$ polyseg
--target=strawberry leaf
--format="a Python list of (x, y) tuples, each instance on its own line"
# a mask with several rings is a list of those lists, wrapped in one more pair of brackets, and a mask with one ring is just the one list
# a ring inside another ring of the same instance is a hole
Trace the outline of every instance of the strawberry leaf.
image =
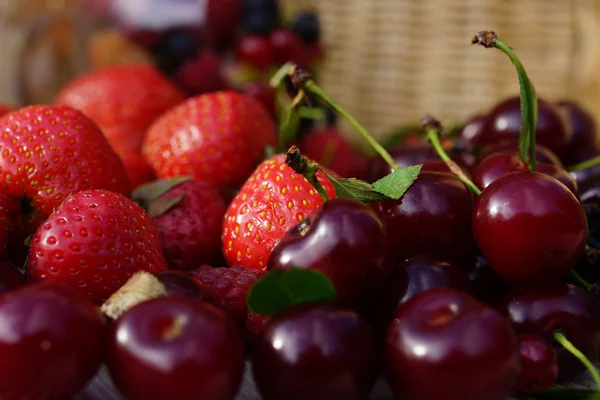
[(399, 199), (413, 183), (419, 175), (421, 169), (421, 165), (408, 166), (410, 167), (401, 168), (373, 183), (373, 189), (378, 192), (387, 196), (392, 199)]
[(149, 203), (147, 208), (147, 212), (151, 218), (157, 217), (169, 211), (174, 207), (181, 203), (186, 196), (184, 193), (180, 196), (171, 198), (169, 197), (162, 197), (154, 200)]
[(566, 388), (553, 388), (539, 393), (531, 394), (517, 394), (517, 398), (524, 400), (600, 400), (600, 392), (588, 389)]
[(336, 300), (336, 294), (334, 286), (328, 278), (320, 272), (315, 270), (294, 268), (286, 271), (274, 270), (268, 273), (261, 278), (253, 285), (248, 294), (247, 301), (249, 310), (258, 314), (272, 316), (286, 309), (299, 304), (314, 302), (327, 302)]
[(336, 191), (336, 197), (343, 198), (353, 199), (367, 203), (370, 202), (375, 202), (387, 200), (391, 200), (392, 198), (375, 190), (372, 185), (367, 182), (354, 178), (337, 178), (321, 169), (321, 171), (332, 183)]
[(142, 206), (146, 210), (149, 204), (149, 203), (158, 198), (170, 190), (188, 181), (193, 179), (192, 177), (184, 176), (183, 177), (179, 177), (157, 180), (140, 186), (132, 193), (132, 199)]

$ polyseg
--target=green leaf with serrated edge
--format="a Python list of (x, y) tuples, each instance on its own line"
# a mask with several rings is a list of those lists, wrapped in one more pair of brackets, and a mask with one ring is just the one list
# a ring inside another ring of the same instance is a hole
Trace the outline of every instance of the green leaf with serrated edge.
[(292, 306), (305, 303), (318, 302), (328, 302), (336, 300), (336, 294), (334, 286), (328, 278), (320, 272), (315, 270), (293, 268), (285, 271), (279, 270), (274, 270), (269, 272), (258, 280), (252, 287), (248, 293), (247, 302), (249, 310), (257, 314), (263, 315), (272, 316)]
[(415, 165), (399, 169), (393, 172), (373, 183), (373, 187), (376, 191), (385, 195), (393, 199), (399, 199), (413, 183), (419, 175), (421, 169), (421, 165)]
[(149, 202), (147, 212), (150, 217), (153, 218), (160, 216), (169, 211), (174, 207), (180, 204), (187, 195), (183, 194), (181, 196), (175, 197), (162, 197)]
[(524, 394), (526, 393), (517, 393), (516, 397), (521, 400), (600, 400), (600, 392), (588, 389), (566, 388), (554, 388), (538, 393)]
[(144, 205), (161, 196), (173, 188), (193, 179), (192, 177), (187, 176), (178, 177), (158, 180), (144, 184), (135, 189), (132, 195), (132, 199), (138, 203)]
[(321, 171), (332, 183), (335, 189), (337, 198), (345, 198), (354, 199), (365, 203), (391, 200), (392, 198), (375, 190), (372, 185), (367, 182), (352, 178), (337, 178), (334, 176), (321, 169)]

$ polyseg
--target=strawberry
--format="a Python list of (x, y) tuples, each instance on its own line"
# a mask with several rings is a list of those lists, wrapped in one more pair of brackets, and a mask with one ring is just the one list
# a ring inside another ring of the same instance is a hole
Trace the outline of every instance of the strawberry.
[(204, 294), (204, 300), (213, 304), (221, 308), (228, 313), (239, 326), (243, 327), (246, 321), (248, 314), (246, 299), (250, 288), (262, 274), (257, 270), (239, 266), (213, 268), (207, 265), (205, 265), (197, 269), (190, 271), (193, 277), (202, 289)]
[(120, 156), (123, 162), (128, 176), (132, 184), (132, 188), (136, 188), (143, 184), (153, 181), (155, 177), (153, 171), (140, 153), (130, 152), (125, 152)]
[(162, 254), (158, 234), (149, 217), (135, 202), (119, 194), (104, 190), (90, 190), (76, 193), (71, 196), (45, 221), (32, 238), (28, 260), (28, 278), (32, 281), (52, 281), (82, 291), (97, 303), (101, 303), (126, 282), (133, 273), (139, 270), (155, 273), (166, 270), (166, 262)]
[(159, 233), (164, 255), (170, 268), (188, 270), (196, 267), (200, 264), (208, 264), (220, 261), (221, 257), (220, 238), (223, 218), (226, 207), (219, 191), (206, 185), (200, 181), (183, 178), (176, 178), (169, 180), (161, 180), (139, 187), (132, 197), (148, 210), (153, 222)]
[(157, 120), (150, 128), (144, 144), (143, 153), (159, 178), (182, 176), (190, 176), (219, 189), (236, 185), (244, 181), (263, 157), (265, 146), (276, 146), (276, 125), (263, 106), (256, 100), (246, 95), (231, 91), (220, 91), (196, 96), (173, 108)]
[[(242, 187), (228, 208), (225, 217), (222, 238), (224, 256), (230, 265), (240, 265), (264, 271), (271, 250), (283, 235), (321, 205), (323, 200), (306, 178), (294, 172), (285, 162), (285, 155), (278, 154), (262, 162)], [(316, 176), (330, 198), (335, 197), (335, 190), (332, 183), (319, 171)]]
[(107, 189), (127, 196), (131, 194), (130, 182), (125, 173), (123, 164), (96, 125), (81, 112), (66, 106), (30, 106), (11, 112), (0, 119), (0, 182), (3, 193), (11, 198), (20, 212), (13, 228), (20, 233), (16, 236), (21, 240), (34, 232), (38, 225), (58, 207), (69, 194), (88, 189)]
[[(158, 117), (172, 107), (184, 100), (184, 94), (158, 70), (150, 65), (123, 65), (108, 67), (87, 73), (69, 82), (59, 93), (56, 100), (58, 104), (67, 105), (80, 110), (97, 123), (104, 133), (109, 143), (122, 158), (128, 158), (130, 153), (139, 154), (147, 128)], [(135, 176), (135, 171), (128, 171), (130, 176)]]
[(3, 116), (8, 113), (14, 110), (13, 108), (9, 106), (4, 104), (0, 104), (0, 117)]

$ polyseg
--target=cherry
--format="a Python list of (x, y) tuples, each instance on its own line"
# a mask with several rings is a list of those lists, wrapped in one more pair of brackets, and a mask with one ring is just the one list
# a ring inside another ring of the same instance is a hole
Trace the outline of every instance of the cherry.
[[(598, 164), (578, 171), (574, 171), (570, 173), (577, 183), (578, 189), (582, 196), (587, 192), (596, 192), (600, 186), (600, 164)], [(586, 197), (590, 197), (589, 195)]]
[(562, 184), (550, 176), (536, 172), (515, 172), (496, 179), (476, 199), (473, 217), (473, 233), (481, 251), (497, 274), (509, 283), (518, 284), (532, 284), (560, 279), (566, 275), (582, 255), (587, 240), (587, 223), (583, 209), (576, 197)]
[(423, 400), (436, 399), (455, 400), (464, 399), (467, 392), (469, 400), (503, 400), (507, 398), (516, 380), (519, 370), (518, 340), (508, 321), (501, 314), (467, 294), (458, 290), (438, 288), (419, 293), (399, 307), (386, 333), (386, 366), (388, 382), (399, 399)]
[(273, 60), (273, 50), (270, 41), (266, 38), (256, 35), (248, 35), (241, 38), (237, 47), (237, 54), (240, 60), (257, 69), (263, 71), (267, 69), (271, 64)]
[(530, 393), (540, 392), (545, 390), (555, 383), (559, 373), (556, 351), (550, 342), (536, 335), (524, 335), (519, 338), (521, 365), (521, 372), (517, 381), (516, 389), (521, 392)]
[[(521, 125), (520, 102), (519, 96), (515, 96), (507, 99), (499, 103), (489, 112), (485, 122), (481, 136), (481, 145), (496, 143), (501, 140), (508, 139), (515, 139), (519, 137)], [(538, 112), (536, 130), (536, 142), (546, 146), (556, 152), (568, 144), (573, 135), (572, 131), (555, 107), (550, 103), (538, 98)]]
[(75, 395), (94, 375), (100, 367), (104, 353), (105, 327), (105, 320), (98, 308), (86, 298), (66, 288), (49, 283), (37, 283), (3, 294), (0, 298), (0, 351), (2, 355), (0, 390), (0, 398), (17, 399), (56, 400)]
[(267, 110), (274, 118), (277, 113), (276, 111), (275, 94), (274, 90), (268, 85), (264, 83), (260, 82), (251, 82), (243, 88), (244, 93), (245, 93), (259, 101)]
[(106, 363), (113, 381), (121, 393), (130, 400), (142, 400), (233, 399), (240, 385), (244, 367), (244, 345), (240, 332), (225, 313), (210, 304), (180, 296), (169, 296), (152, 299), (138, 304), (126, 311), (111, 325)]
[(479, 114), (474, 116), (465, 123), (462, 128), (459, 134), (460, 141), (464, 144), (467, 149), (472, 150), (477, 148), (480, 146), (479, 142), (481, 136), (483, 132), (483, 128), (486, 117), (484, 114)]
[(543, 173), (550, 176), (554, 178), (566, 186), (576, 197), (579, 195), (576, 180), (564, 169), (553, 164), (538, 163), (536, 166), (536, 171)]
[[(589, 292), (569, 284), (560, 282), (546, 285), (512, 289), (503, 299), (501, 308), (509, 317), (517, 333), (538, 335), (547, 340), (552, 340), (552, 336), (555, 331), (563, 331), (570, 342), (593, 362), (598, 361), (600, 353), (600, 301)], [(563, 348), (557, 344), (560, 380), (568, 379), (585, 369), (582, 363)]]
[(571, 101), (563, 101), (556, 104), (558, 109), (565, 114), (568, 122), (573, 132), (573, 136), (570, 142), (561, 150), (560, 155), (562, 160), (565, 165), (573, 165), (587, 160), (600, 155), (600, 139), (598, 139), (596, 122), (593, 116), (584, 108), (578, 103)]
[(337, 198), (329, 201), (284, 235), (272, 250), (267, 265), (267, 269), (309, 268), (319, 270), (330, 278), (336, 290), (339, 302), (345, 305), (354, 305), (380, 288), (388, 277), (390, 270), (390, 265), (386, 259), (388, 244), (384, 227), (381, 221), (372, 209), (364, 203), (350, 199)]
[(296, 34), (289, 30), (283, 29), (277, 29), (271, 33), (270, 39), (273, 52), (273, 56), (275, 63), (282, 65), (288, 62), (292, 62), (302, 67), (306, 67), (304, 50), (302, 41)]
[(313, 45), (318, 43), (320, 39), (321, 31), (320, 26), (320, 22), (318, 16), (315, 12), (305, 11), (297, 15), (293, 25), (293, 29), (298, 36), (303, 40), (303, 42), (309, 45)]
[(257, 342), (258, 342), (271, 318), (270, 316), (257, 314), (249, 311), (244, 328), (244, 332), (246, 340), (251, 346), (255, 346)]
[(15, 266), (7, 262), (0, 262), (0, 294), (11, 291), (24, 286), (27, 284), (27, 280), (24, 274), (18, 270)]
[(253, 375), (260, 393), (265, 400), (277, 399), (304, 400), (308, 398), (317, 400), (330, 399), (361, 400), (367, 398), (376, 379), (376, 354), (375, 333), (368, 323), (356, 313), (332, 304), (304, 304), (284, 311), (274, 317), (267, 326), (253, 353)]
[[(452, 172), (448, 166), (443, 160), (439, 159), (433, 160), (425, 160), (422, 164), (421, 171), (426, 171), (437, 172), (448, 173), (452, 174)], [(466, 171), (463, 171), (467, 177), (470, 177), (470, 173)]]
[(159, 37), (156, 43), (152, 48), (152, 52), (157, 61), (158, 67), (167, 74), (171, 74), (175, 72), (181, 64), (195, 55), (199, 47), (199, 43), (196, 35), (188, 29), (182, 28), (174, 28), (166, 31)]
[(158, 273), (156, 276), (160, 282), (164, 285), (168, 295), (178, 295), (200, 300), (203, 299), (204, 295), (203, 291), (193, 278), (189, 272), (178, 270), (167, 270)]
[(497, 275), (490, 266), (486, 259), (479, 254), (475, 263), (468, 271), (468, 277), (471, 283), (470, 286), (473, 294), (479, 299), (490, 305), (496, 305), (509, 288), (510, 286)]
[(401, 298), (400, 303), (404, 303), (417, 294), (421, 292), (435, 288), (451, 288), (464, 291), (470, 291), (470, 282), (464, 270), (450, 263), (426, 257), (417, 257), (405, 261), (401, 266), (407, 271), (408, 281), (407, 289), (403, 297)]
[[(477, 156), (477, 163), (478, 163), (492, 153), (503, 153), (516, 154), (518, 147), (518, 139), (507, 139), (484, 147)], [(559, 158), (555, 153), (545, 146), (538, 144), (535, 145), (536, 155), (536, 162), (553, 164), (559, 167), (563, 167), (563, 165)]]
[(391, 256), (396, 263), (412, 257), (426, 255), (453, 263), (460, 267), (467, 268), (475, 259), (475, 245), (471, 228), (471, 222), (473, 206), (473, 195), (465, 185), (456, 176), (444, 173), (424, 171), (407, 190), (401, 199), (397, 200), (372, 203), (373, 207), (385, 225), (390, 243)]

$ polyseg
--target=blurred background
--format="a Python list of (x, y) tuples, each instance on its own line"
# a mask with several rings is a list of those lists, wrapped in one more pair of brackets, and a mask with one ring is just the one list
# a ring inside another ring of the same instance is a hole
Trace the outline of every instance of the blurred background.
[(260, 43), (240, 56), (239, 42), (243, 37), (269, 34), (279, 26), (302, 36), (302, 50), (291, 52), (289, 57), (314, 69), (318, 81), (326, 91), (377, 136), (382, 137), (404, 125), (417, 122), (425, 112), (445, 120), (462, 121), (490, 107), (501, 99), (518, 93), (518, 83), (514, 69), (504, 54), (469, 44), (475, 31), (484, 29), (495, 30), (520, 56), (541, 97), (551, 100), (575, 99), (598, 118), (600, 111), (600, 1), (590, 0), (278, 0), (276, 14), (264, 8), (264, 1), (244, 1), (256, 7), (254, 11), (244, 9), (237, 0), (0, 0), (0, 32), (3, 61), (0, 66), (0, 102), (17, 106), (34, 103), (52, 103), (58, 90), (72, 77), (87, 71), (116, 64), (154, 63), (192, 95), (225, 87), (237, 88), (253, 80), (266, 82), (277, 61), (262, 67)]

